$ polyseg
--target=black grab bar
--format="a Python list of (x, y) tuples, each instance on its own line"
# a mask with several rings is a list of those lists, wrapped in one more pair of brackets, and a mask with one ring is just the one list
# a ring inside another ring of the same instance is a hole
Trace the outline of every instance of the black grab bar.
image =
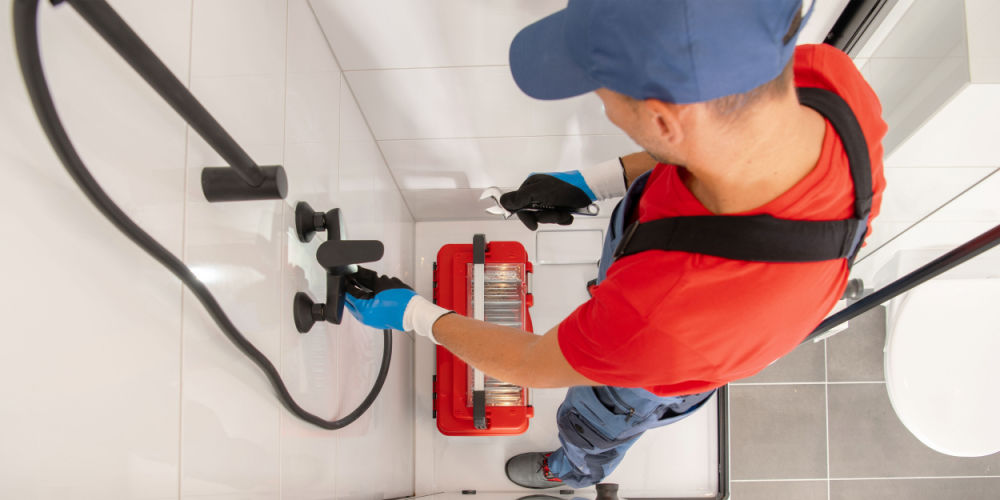
[(205, 167), (202, 171), (201, 182), (204, 195), (209, 202), (275, 199), (284, 199), (287, 194), (287, 178), (282, 166), (259, 166), (204, 107), (185, 86), (105, 0), (52, 0), (53, 6), (66, 1), (174, 110), (229, 164), (229, 167)]
[(825, 319), (802, 343), (808, 342), (822, 335), (830, 329), (864, 313), (869, 310), (939, 275), (972, 258), (997, 246), (1000, 242), (1000, 224), (984, 233), (952, 250), (927, 264), (887, 285), (877, 291), (862, 298), (853, 304)]

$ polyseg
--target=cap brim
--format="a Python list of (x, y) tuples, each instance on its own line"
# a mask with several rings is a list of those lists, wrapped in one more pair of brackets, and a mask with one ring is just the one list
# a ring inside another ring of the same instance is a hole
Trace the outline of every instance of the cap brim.
[(602, 86), (591, 79), (584, 69), (575, 62), (568, 50), (566, 37), (564, 33), (565, 28), (566, 10), (561, 10), (522, 29), (512, 41), (509, 54), (510, 68), (515, 81), (522, 91), (532, 97), (545, 100), (561, 99), (580, 95), (597, 89)]

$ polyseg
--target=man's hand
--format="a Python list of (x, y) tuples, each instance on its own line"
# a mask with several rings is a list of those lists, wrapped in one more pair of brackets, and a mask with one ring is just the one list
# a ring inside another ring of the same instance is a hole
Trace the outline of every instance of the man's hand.
[(358, 272), (347, 277), (347, 286), (346, 305), (353, 316), (364, 324), (378, 329), (393, 329), (403, 331), (413, 331), (434, 341), (432, 330), (433, 323), (441, 316), (452, 312), (435, 305), (419, 296), (407, 285), (397, 278), (378, 274), (372, 270), (359, 266)]
[[(517, 190), (505, 194), (500, 197), (500, 203), (506, 209), (517, 214), (518, 218), (531, 230), (536, 230), (539, 223), (556, 223), (562, 225), (571, 224), (573, 220), (572, 211), (584, 208), (598, 200), (622, 196), (625, 192), (625, 184), (623, 168), (619, 160), (615, 159), (583, 170), (577, 171), (531, 174)], [(541, 210), (520, 210), (527, 207), (542, 208)]]

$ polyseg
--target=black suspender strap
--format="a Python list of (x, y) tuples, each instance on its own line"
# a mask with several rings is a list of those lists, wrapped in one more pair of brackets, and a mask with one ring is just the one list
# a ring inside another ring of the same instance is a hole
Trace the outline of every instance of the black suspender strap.
[(870, 159), (866, 141), (857, 119), (845, 101), (831, 91), (814, 88), (798, 88), (800, 103), (814, 109), (829, 120), (843, 143), (850, 167), (855, 193), (854, 218), (842, 220), (816, 221), (779, 219), (768, 215), (740, 216), (696, 216), (664, 218), (641, 223), (635, 222), (627, 228), (614, 253), (616, 258), (654, 249), (691, 252), (737, 260), (767, 262), (813, 262), (846, 258), (852, 264), (866, 232), (873, 197)]
[(849, 166), (854, 185), (855, 199), (855, 218), (866, 221), (870, 214), (873, 197), (873, 187), (871, 175), (871, 164), (868, 146), (863, 132), (855, 115), (847, 103), (838, 95), (828, 90), (816, 88), (797, 88), (800, 103), (815, 110), (828, 119), (840, 138), (849, 162)]

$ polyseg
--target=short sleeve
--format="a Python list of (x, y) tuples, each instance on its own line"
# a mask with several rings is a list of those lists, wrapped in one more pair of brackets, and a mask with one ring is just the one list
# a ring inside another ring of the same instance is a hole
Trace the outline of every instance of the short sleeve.
[[(651, 324), (648, 312), (653, 308), (662, 310), (661, 299), (670, 292), (674, 279), (649, 279), (649, 268), (636, 262), (618, 262), (626, 265), (619, 269), (613, 267), (608, 279), (594, 289), (592, 298), (580, 306), (558, 325), (558, 338), (561, 351), (571, 366), (581, 374), (599, 383), (624, 387), (635, 387), (671, 383), (676, 375), (669, 367), (678, 365), (663, 363), (664, 359), (682, 354), (673, 346), (668, 332), (661, 325)], [(630, 271), (640, 271), (645, 268), (638, 281), (630, 279)], [(649, 260), (636, 256), (627, 259)]]

